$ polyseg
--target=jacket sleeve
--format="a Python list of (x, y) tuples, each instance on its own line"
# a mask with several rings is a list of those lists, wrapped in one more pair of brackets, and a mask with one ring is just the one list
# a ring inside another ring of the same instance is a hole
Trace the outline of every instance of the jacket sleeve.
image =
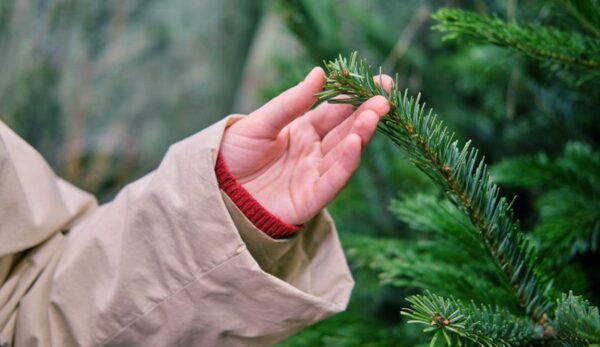
[[(237, 118), (228, 118), (171, 147), (157, 170), (124, 188), (113, 201), (94, 210), (68, 232), (60, 256), (55, 259), (46, 271), (47, 284), (36, 286), (30, 295), (32, 315), (40, 312), (40, 305), (46, 305), (47, 315), (38, 323), (40, 334), (56, 345), (111, 346), (263, 346), (273, 344), (298, 330), (346, 307), (353, 283), (332, 222), (326, 212), (319, 214), (294, 238), (282, 240), (271, 239), (253, 226), (220, 189), (213, 170), (224, 128)], [(29, 341), (36, 325), (24, 311), (17, 323), (17, 340)]]
[[(70, 223), (77, 217), (92, 209), (96, 206), (96, 201), (92, 196), (76, 188), (70, 184), (56, 177), (51, 169), (38, 152), (0, 121), (0, 259), (33, 247), (48, 239), (59, 230), (68, 228)], [(0, 283), (4, 282), (0, 275)]]
[(61, 231), (69, 229), (79, 218), (96, 207), (96, 200), (90, 195), (56, 177), (48, 165), (36, 151), (0, 121), (0, 345), (9, 346), (14, 344), (16, 323), (19, 319), (25, 322), (24, 327), (32, 327), (31, 320), (20, 318), (19, 313), (29, 311), (35, 313), (26, 318), (48, 319), (44, 311), (48, 305), (41, 305), (41, 310), (31, 310), (27, 309), (29, 293), (47, 276), (44, 272), (48, 264), (60, 251), (64, 238)]

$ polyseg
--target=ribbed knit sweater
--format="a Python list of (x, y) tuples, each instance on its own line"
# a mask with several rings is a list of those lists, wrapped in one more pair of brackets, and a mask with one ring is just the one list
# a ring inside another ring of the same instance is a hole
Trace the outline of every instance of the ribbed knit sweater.
[(221, 153), (219, 153), (215, 169), (216, 174), (220, 188), (229, 196), (234, 203), (255, 226), (266, 234), (273, 238), (285, 238), (294, 235), (302, 226), (291, 225), (285, 222), (280, 218), (270, 212), (255, 199), (237, 180), (227, 167)]

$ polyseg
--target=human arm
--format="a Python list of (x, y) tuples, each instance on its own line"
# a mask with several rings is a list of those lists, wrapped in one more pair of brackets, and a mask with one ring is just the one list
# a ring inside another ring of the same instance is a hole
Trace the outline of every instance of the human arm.
[[(15, 316), (14, 335), (17, 344), (36, 345), (245, 345), (267, 345), (283, 338), (308, 325), (345, 308), (353, 284), (331, 218), (319, 208), (298, 221), (304, 222), (304, 230), (292, 239), (276, 240), (258, 230), (219, 187), (214, 168), (226, 134), (246, 118), (231, 117), (171, 147), (158, 169), (124, 188), (114, 200), (79, 219), (67, 233), (53, 232), (57, 240), (38, 277), (21, 299)], [(54, 202), (55, 193), (34, 196), (42, 207)], [(33, 181), (40, 180), (40, 174), (56, 179), (47, 172), (29, 172)]]

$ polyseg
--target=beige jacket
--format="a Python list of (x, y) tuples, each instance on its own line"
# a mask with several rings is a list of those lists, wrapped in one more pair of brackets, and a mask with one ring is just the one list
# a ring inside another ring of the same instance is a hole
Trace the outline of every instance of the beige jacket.
[(319, 213), (294, 239), (274, 240), (257, 230), (218, 187), (214, 167), (224, 128), (239, 118), (230, 117), (172, 146), (156, 170), (124, 188), (112, 202), (98, 207), (95, 198), (57, 177), (39, 154), (0, 121), (0, 313), (0, 342), (4, 345), (33, 346), (268, 346), (313, 323), (345, 308), (353, 285), (332, 220), (326, 212)]

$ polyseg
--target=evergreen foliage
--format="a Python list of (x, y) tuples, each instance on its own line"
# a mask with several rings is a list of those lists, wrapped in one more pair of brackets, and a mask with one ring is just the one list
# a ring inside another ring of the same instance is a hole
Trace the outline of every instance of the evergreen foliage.
[[(374, 136), (362, 159), (361, 167), (328, 210), (333, 214), (356, 284), (348, 310), (303, 331), (280, 345), (285, 346), (420, 346), (444, 327), (431, 325), (433, 313), (464, 313), (462, 334), (447, 330), (452, 343), (479, 344), (490, 341), (515, 345), (587, 345), (598, 336), (600, 282), (598, 242), (600, 117), (600, 85), (597, 43), (600, 38), (600, 2), (593, 0), (518, 1), (380, 0), (366, 1), (278, 0), (264, 3), (263, 19), (268, 19), (255, 38), (251, 38), (260, 3), (229, 0), (202, 12), (203, 2), (184, 0), (170, 2), (168, 12), (161, 1), (110, 2), (9, 0), (0, 2), (0, 46), (4, 53), (0, 63), (0, 117), (40, 150), (61, 176), (108, 200), (125, 183), (156, 166), (168, 144), (199, 129), (231, 111), (232, 97), (248, 87), (261, 91), (262, 103), (298, 82), (313, 65), (356, 50), (389, 73), (399, 71), (397, 85), (421, 92), (444, 117), (444, 123), (461, 139), (471, 139), (490, 164), (493, 181), (503, 185), (503, 192), (520, 196), (513, 205), (528, 244), (536, 247), (535, 272), (552, 279), (553, 294), (548, 296), (547, 325), (554, 334), (526, 315), (498, 262), (482, 240), (482, 233), (462, 208), (443, 195), (382, 136)], [(277, 70), (275, 81), (264, 78), (237, 84), (242, 70)], [(268, 34), (276, 16), (288, 26), (294, 45)], [(423, 311), (403, 298), (417, 293), (438, 312)], [(422, 324), (400, 324), (411, 311), (406, 309), (424, 313)], [(513, 318), (522, 324), (524, 334), (510, 333)], [(228, 42), (226, 50), (207, 49), (204, 44)], [(436, 30), (428, 30), (432, 10), (439, 21)], [(193, 14), (210, 13), (204, 20), (184, 20)], [(432, 343), (447, 344), (443, 330)], [(251, 41), (262, 55), (245, 52)], [(265, 36), (275, 48), (264, 50)], [(159, 76), (164, 83), (144, 83)], [(423, 335), (422, 326), (435, 328)], [(493, 317), (497, 323), (481, 327)], [(264, 60), (258, 69), (253, 60)]]
[[(508, 23), (496, 17), (490, 17), (463, 10), (444, 8), (436, 12), (432, 17), (440, 22), (434, 28), (446, 34), (444, 39), (455, 39), (462, 36), (470, 37), (477, 40), (510, 48), (536, 58), (555, 61), (566, 64), (581, 66), (588, 69), (600, 70), (600, 38), (590, 37), (574, 31), (565, 31), (552, 27), (535, 24)], [(597, 2), (589, 1), (590, 6), (597, 6)], [(590, 28), (594, 28), (593, 32), (597, 33), (597, 27), (590, 24)], [(577, 10), (577, 14), (583, 13)]]
[(582, 30), (597, 37), (600, 37), (600, 3), (596, 0), (557, 0), (557, 3), (578, 22)]
[[(313, 346), (315, 340), (305, 339), (320, 332), (323, 346), (326, 338), (343, 335), (355, 346), (365, 345), (374, 340), (392, 345), (421, 346), (425, 339), (435, 345), (448, 344), (441, 331), (432, 342), (432, 338), (441, 327), (431, 325), (433, 313), (422, 321), (431, 333), (422, 335), (420, 324), (398, 324), (398, 311), (418, 308), (402, 299), (418, 292), (427, 299), (431, 295), (450, 302), (470, 320), (466, 327), (478, 342), (447, 330), (452, 344), (477, 345), (489, 340), (485, 336), (494, 336), (493, 345), (587, 346), (594, 341), (595, 307), (599, 302), (598, 243), (594, 228), (594, 214), (598, 209), (596, 156), (598, 152), (600, 124), (596, 116), (600, 99), (599, 69), (569, 61), (590, 57), (598, 38), (600, 12), (598, 0), (558, 0), (547, 2), (479, 1), (475, 2), (415, 1), (398, 2), (384, 1), (365, 2), (349, 1), (343, 6), (316, 0), (279, 0), (285, 4), (284, 18), (301, 44), (308, 48), (317, 43), (327, 53), (317, 56), (314, 49), (307, 49), (305, 58), (288, 61), (280, 72), (288, 75), (292, 67), (304, 67), (308, 58), (314, 64), (333, 57), (330, 48), (346, 53), (357, 49), (386, 72), (398, 71), (397, 85), (422, 92), (438, 111), (443, 110), (445, 124), (455, 132), (457, 139), (471, 139), (493, 165), (490, 170), (495, 181), (506, 186), (503, 192), (520, 195), (512, 206), (521, 222), (519, 234), (533, 248), (535, 274), (551, 279), (553, 289), (545, 298), (550, 307), (540, 323), (527, 315), (493, 255), (482, 241), (482, 235), (463, 208), (425, 182), (427, 175), (412, 171), (394, 148), (381, 141), (386, 138), (376, 136), (363, 157), (361, 168), (330, 209), (336, 220), (357, 284), (349, 310), (290, 339), (284, 346)], [(442, 9), (434, 13), (453, 13), (457, 30), (443, 31), (444, 19), (434, 31), (427, 31), (418, 18), (429, 9), (447, 5), (463, 8)], [(385, 190), (400, 197), (392, 202), (389, 210), (401, 221), (397, 224), (383, 224), (389, 217), (384, 205), (387, 201)], [(509, 328), (513, 318), (534, 328), (521, 336)], [(489, 325), (486, 331), (474, 327), (491, 317), (505, 317), (506, 322)], [(314, 11), (293, 10), (301, 7), (310, 8), (328, 7), (320, 13), (334, 13), (334, 20), (324, 19)], [(363, 329), (349, 330), (351, 323), (367, 319), (373, 323), (368, 332)], [(292, 22), (316, 23), (309, 32), (294, 30)], [(585, 294), (592, 304), (587, 304), (581, 297), (566, 293)], [(564, 53), (568, 59), (554, 59), (552, 53)], [(320, 37), (335, 38), (333, 42), (314, 39)], [(491, 30), (488, 23), (495, 21), (497, 32)], [(538, 157), (545, 158), (542, 166), (535, 163)], [(567, 307), (563, 297), (573, 296)], [(582, 45), (590, 45), (591, 51), (585, 53)], [(489, 310), (487, 317), (475, 308)], [(535, 54), (543, 47), (547, 56)], [(442, 46), (438, 41), (445, 35), (447, 40)], [(406, 47), (399, 56), (396, 47)]]
[[(493, 259), (480, 241), (479, 233), (462, 212), (446, 199), (441, 199), (431, 195), (419, 193), (393, 202), (391, 206), (392, 211), (413, 230), (417, 230), (428, 238), (411, 243), (385, 251), (383, 247), (379, 247), (380, 252), (370, 263), (371, 267), (379, 272), (382, 283), (396, 286), (436, 291), (437, 294), (468, 300), (475, 300), (509, 308), (514, 311), (518, 311), (518, 302), (508, 286), (503, 285), (502, 275), (494, 264)], [(380, 242), (390, 243), (389, 240), (377, 240), (374, 245)]]
[(553, 260), (556, 266), (561, 267), (576, 255), (597, 250), (600, 233), (600, 154), (587, 144), (579, 142), (567, 143), (563, 154), (552, 161), (545, 152), (537, 155), (511, 158), (503, 161), (495, 166), (493, 172), (496, 181), (508, 185), (531, 188), (540, 192), (535, 204), (540, 213), (540, 220), (533, 231), (535, 237), (539, 240), (541, 250), (546, 258)]
[(430, 345), (435, 345), (436, 340), (442, 335), (448, 345), (467, 345), (500, 346), (530, 345), (543, 336), (543, 331), (530, 320), (515, 316), (509, 312), (498, 307), (485, 306), (462, 302), (453, 298), (447, 299), (428, 292), (424, 295), (414, 295), (407, 299), (413, 305), (401, 313), (414, 319), (409, 322), (428, 326), (423, 331), (435, 331)]
[[(416, 320), (431, 325), (430, 330), (436, 330), (433, 341), (442, 333), (449, 345), (454, 339), (446, 335), (451, 332), (458, 342), (469, 340), (480, 344), (497, 345), (528, 344), (545, 342), (549, 343), (560, 342), (568, 345), (572, 342), (596, 342), (595, 338), (590, 336), (587, 331), (574, 329), (573, 335), (565, 336), (557, 334), (554, 328), (561, 316), (553, 314), (569, 310), (554, 311), (555, 293), (552, 283), (542, 269), (536, 250), (514, 220), (511, 204), (500, 195), (498, 186), (491, 181), (484, 161), (478, 157), (478, 151), (467, 143), (460, 148), (454, 137), (431, 110), (425, 111), (425, 106), (416, 98), (409, 97), (407, 91), (400, 92), (397, 82), (388, 95), (379, 84), (375, 83), (371, 69), (365, 60), (357, 60), (354, 53), (348, 59), (341, 57), (326, 64), (328, 75), (323, 92), (318, 94), (321, 100), (336, 103), (345, 103), (357, 106), (376, 95), (382, 95), (388, 98), (391, 110), (380, 123), (379, 130), (404, 151), (410, 161), (437, 184), (451, 203), (466, 216), (472, 227), (464, 227), (462, 231), (478, 237), (481, 245), (492, 259), (501, 281), (518, 303), (519, 310), (513, 313), (502, 309), (483, 308), (474, 304), (468, 306), (453, 298), (446, 299), (436, 296), (414, 296), (408, 299), (414, 305), (405, 312)], [(578, 310), (586, 314), (582, 321), (600, 324), (591, 309), (587, 311)], [(512, 314), (532, 325), (530, 331), (513, 325), (516, 321)], [(434, 273), (421, 264), (417, 267), (424, 272)], [(420, 274), (408, 272), (408, 277), (419, 278)], [(428, 286), (412, 282), (416, 286)], [(490, 336), (498, 337), (487, 341)], [(344, 98), (335, 98), (343, 94)], [(478, 325), (481, 329), (472, 329)]]
[(587, 300), (579, 296), (575, 296), (570, 292), (567, 294), (563, 294), (557, 303), (554, 318), (551, 323), (557, 335), (561, 340), (578, 344), (585, 344), (591, 342), (598, 343), (600, 340), (600, 315), (597, 307), (590, 306)]

